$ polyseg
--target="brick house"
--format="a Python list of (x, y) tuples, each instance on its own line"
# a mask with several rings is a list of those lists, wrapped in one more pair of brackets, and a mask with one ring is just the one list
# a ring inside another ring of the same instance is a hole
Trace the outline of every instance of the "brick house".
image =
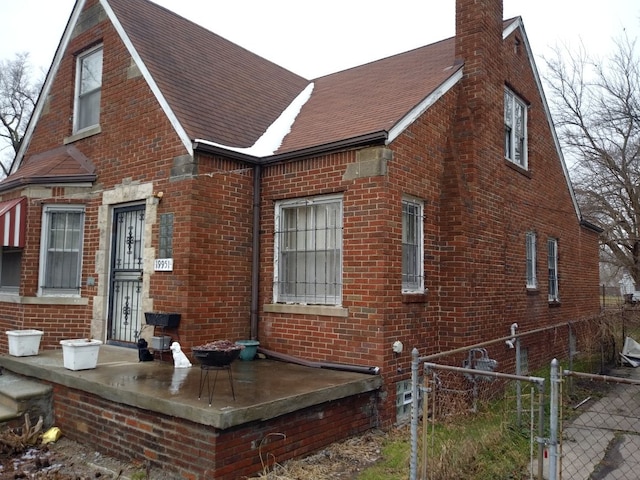
[[(60, 339), (92, 336), (115, 345), (134, 347), (137, 339), (158, 334), (145, 321), (144, 312), (179, 312), (182, 318), (176, 331), (184, 350), (215, 339), (257, 339), (266, 353), (359, 369), (379, 366), (387, 394), (380, 394), (379, 416), (384, 427), (397, 421), (395, 387), (408, 379), (411, 347), (427, 354), (507, 335), (513, 321), (524, 331), (598, 313), (598, 231), (580, 216), (521, 18), (503, 20), (501, 0), (456, 0), (456, 37), (310, 81), (270, 62), (146, 0), (79, 0), (74, 7), (11, 174), (0, 183), (0, 211), (3, 239), (0, 263), (0, 323), (5, 329), (42, 328), (44, 348), (58, 348)], [(530, 365), (548, 357), (550, 344), (542, 337), (528, 347)], [(406, 347), (397, 355), (391, 347), (398, 340)]]

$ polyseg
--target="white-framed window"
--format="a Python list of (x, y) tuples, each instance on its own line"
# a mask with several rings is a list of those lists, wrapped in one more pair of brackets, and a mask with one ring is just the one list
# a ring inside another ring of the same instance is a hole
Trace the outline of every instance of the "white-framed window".
[(424, 205), (422, 201), (411, 198), (404, 198), (402, 201), (402, 291), (405, 293), (424, 293), (424, 251), (423, 228)]
[(537, 288), (536, 257), (536, 233), (531, 231), (526, 233), (526, 285), (528, 289), (533, 289)]
[(2, 246), (0, 249), (0, 292), (7, 293), (18, 293), (20, 284), (21, 267), (22, 259), (22, 254), (23, 248), (15, 247)]
[(558, 241), (554, 238), (548, 238), (548, 296), (549, 302), (555, 302), (559, 300), (558, 264)]
[(44, 206), (43, 213), (39, 282), (41, 295), (79, 295), (80, 289), (84, 219), (84, 206), (59, 205)]
[(74, 133), (98, 125), (100, 116), (100, 106), (102, 82), (102, 74), (103, 52), (102, 47), (96, 47), (77, 57), (76, 74), (74, 118)]
[(510, 161), (525, 169), (528, 169), (527, 156), (527, 107), (525, 103), (507, 88), (504, 93), (504, 134), (505, 158)]
[(327, 305), (340, 305), (342, 297), (342, 237), (343, 229), (342, 196), (333, 195), (282, 201), (277, 202), (275, 210), (274, 277), (274, 303), (284, 303)]

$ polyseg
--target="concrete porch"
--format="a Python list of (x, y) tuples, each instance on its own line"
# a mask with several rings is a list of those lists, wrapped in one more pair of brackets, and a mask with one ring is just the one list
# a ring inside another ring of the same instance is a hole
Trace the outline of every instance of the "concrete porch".
[(310, 367), (268, 359), (258, 359), (251, 361), (236, 360), (231, 367), (235, 401), (233, 397), (227, 370), (208, 371), (213, 400), (209, 406), (209, 389), (205, 381), (200, 395), (201, 380), (207, 374), (192, 357), (193, 367), (185, 369), (174, 369), (170, 351), (164, 354), (166, 361), (138, 362), (138, 350), (108, 345), (101, 345), (97, 367), (90, 370), (72, 371), (63, 367), (62, 349), (40, 351), (37, 356), (19, 357), (0, 355), (0, 366), (10, 372), (88, 393), (106, 400), (224, 430), (251, 422), (267, 420), (328, 402), (376, 390), (382, 385), (382, 378), (377, 375)]

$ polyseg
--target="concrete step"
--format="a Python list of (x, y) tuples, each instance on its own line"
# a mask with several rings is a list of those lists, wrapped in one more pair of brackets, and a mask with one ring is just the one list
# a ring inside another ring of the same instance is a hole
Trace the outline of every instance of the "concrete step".
[(39, 416), (43, 416), (44, 426), (50, 426), (53, 422), (52, 394), (53, 388), (49, 385), (42, 383), (3, 370), (0, 376), (0, 422), (4, 423), (11, 420), (24, 416), (25, 413), (29, 413), (32, 424), (35, 424)]
[(0, 406), (0, 424), (10, 421), (14, 420), (19, 417), (15, 409), (12, 409), (8, 407), (1, 405)]

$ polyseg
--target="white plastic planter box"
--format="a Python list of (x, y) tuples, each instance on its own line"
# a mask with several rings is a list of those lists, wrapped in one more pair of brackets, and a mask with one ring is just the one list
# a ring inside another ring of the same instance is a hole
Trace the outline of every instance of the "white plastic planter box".
[(9, 350), (9, 354), (13, 356), (34, 356), (38, 354), (41, 338), (44, 332), (37, 330), (30, 329), (32, 330), (15, 330), (7, 331)]
[(63, 351), (63, 359), (64, 367), (70, 370), (83, 370), (95, 368), (97, 364), (99, 349), (102, 342), (98, 340), (90, 339), (71, 339), (60, 341)]

